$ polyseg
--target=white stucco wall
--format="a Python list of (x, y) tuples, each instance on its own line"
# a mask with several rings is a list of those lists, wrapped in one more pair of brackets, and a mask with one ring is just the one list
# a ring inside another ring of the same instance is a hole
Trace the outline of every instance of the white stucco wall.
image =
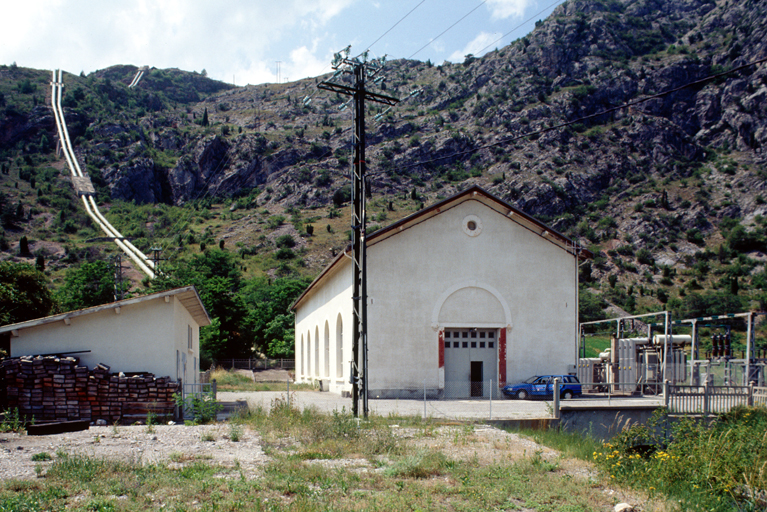
[[(93, 368), (98, 363), (108, 364), (113, 372), (150, 372), (159, 377), (166, 376), (176, 379), (176, 350), (186, 350), (188, 360), (186, 382), (193, 382), (192, 363), (195, 357), (199, 360), (199, 327), (175, 296), (170, 298), (168, 303), (163, 297), (121, 307), (119, 315), (113, 308), (85, 315), (71, 317), (69, 326), (63, 320), (19, 330), (19, 337), (11, 337), (11, 356), (91, 350), (87, 353), (72, 354), (80, 359), (80, 364)], [(190, 353), (187, 347), (187, 325), (193, 326), (194, 346)]]
[[(199, 377), (199, 328), (190, 313), (175, 297), (173, 300), (173, 339), (174, 343), (169, 352), (168, 357), (175, 361), (182, 360), (181, 355), (186, 353), (186, 366), (180, 366), (169, 375), (173, 376), (177, 374), (176, 381), (180, 376), (185, 384), (194, 384), (198, 383)], [(191, 349), (189, 346), (189, 329), (191, 326)]]
[[(427, 387), (441, 387), (443, 377), (439, 370), (438, 331), (448, 327), (506, 328), (507, 337), (506, 381), (511, 382), (537, 373), (566, 372), (567, 365), (574, 364), (574, 349), (576, 313), (576, 262), (574, 256), (540, 236), (476, 200), (468, 200), (379, 243), (368, 246), (369, 345), (370, 391), (377, 389), (422, 387), (425, 379)], [(476, 221), (480, 232), (476, 237), (467, 235), (464, 225), (467, 217)]]
[[(296, 311), (295, 349), (296, 365), (296, 381), (302, 383), (324, 381), (328, 383), (330, 391), (338, 393), (352, 390), (349, 381), (349, 362), (352, 358), (351, 350), (353, 326), (352, 321), (352, 287), (351, 264), (345, 257), (332, 271), (331, 275), (327, 276), (323, 286), (315, 288)], [(337, 344), (340, 314), (341, 352), (339, 359)], [(325, 351), (325, 330), (327, 324), (329, 347)]]
[[(438, 214), (383, 240), (373, 239), (368, 246), (368, 313), (369, 381), (371, 397), (390, 389), (445, 389), (445, 372), (439, 363), (439, 333), (447, 327), (498, 329), (506, 334), (506, 382), (512, 382), (540, 373), (563, 373), (575, 362), (577, 265), (575, 256), (534, 232), (477, 200), (469, 199), (444, 209)], [(302, 301), (296, 311), (296, 373), (299, 383), (324, 379), (324, 350), (320, 349), (319, 374), (315, 370), (316, 331), (322, 344), (325, 321), (330, 325), (330, 354), (334, 353), (334, 324), (338, 312), (343, 315), (344, 339), (344, 378), (331, 383), (331, 391), (351, 390), (348, 381), (348, 362), (351, 358), (351, 264), (344, 258)], [(472, 231), (466, 227), (467, 220), (473, 220), (477, 227)], [(335, 362), (333, 357), (330, 366), (332, 376)]]

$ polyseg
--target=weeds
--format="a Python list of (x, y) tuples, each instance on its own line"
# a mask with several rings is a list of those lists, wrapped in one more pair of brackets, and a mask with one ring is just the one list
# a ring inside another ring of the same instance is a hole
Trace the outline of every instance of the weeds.
[[(460, 429), (460, 441), (471, 437), (472, 443), (451, 443), (454, 435), (419, 417), (372, 417), (360, 422), (344, 409), (328, 415), (311, 409), (301, 411), (286, 400), (275, 400), (270, 407), (240, 414), (229, 426), (229, 439), (237, 429), (252, 428), (258, 431), (271, 458), (252, 480), (236, 460), (234, 467), (222, 467), (196, 456), (172, 452), (167, 463), (116, 462), (59, 452), (42, 477), (31, 482), (0, 482), (0, 510), (189, 510), (193, 509), (214, 510), (442, 510), (482, 511), (487, 510), (602, 510), (612, 507), (611, 498), (600, 486), (586, 485), (561, 471), (557, 463), (546, 460), (539, 454), (515, 462), (501, 452), (495, 461), (477, 457), (476, 448), (483, 435), (470, 426)], [(213, 432), (206, 433), (202, 441), (212, 440)], [(408, 435), (399, 435), (402, 426), (409, 430)]]
[(196, 425), (205, 424), (215, 420), (218, 413), (222, 410), (223, 406), (218, 402), (212, 392), (190, 395), (185, 398), (180, 394), (174, 394), (173, 397), (178, 407), (183, 410), (185, 418), (190, 418), (186, 420)]
[(767, 408), (737, 407), (708, 425), (704, 421), (691, 418), (681, 418), (672, 423), (664, 413), (656, 415), (647, 426), (634, 426), (593, 452), (593, 460), (611, 479), (653, 492), (666, 494), (678, 500), (685, 510), (761, 510), (767, 507), (767, 499), (762, 490), (767, 488), (767, 475), (763, 469), (767, 464), (767, 453), (764, 449), (767, 427)]
[(155, 432), (154, 426), (156, 425), (157, 421), (157, 414), (153, 412), (148, 410), (146, 420), (146, 433), (150, 434)]
[(242, 436), (242, 425), (236, 422), (229, 422), (229, 439), (233, 442), (239, 442)]
[(0, 432), (13, 432), (20, 433), (25, 431), (26, 417), (20, 416), (17, 408), (13, 408), (5, 411), (4, 410), (2, 422), (0, 422)]

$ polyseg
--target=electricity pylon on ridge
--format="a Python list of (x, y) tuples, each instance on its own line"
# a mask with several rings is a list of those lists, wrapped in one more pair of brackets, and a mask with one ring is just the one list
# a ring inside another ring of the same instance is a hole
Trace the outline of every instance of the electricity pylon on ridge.
[[(363, 404), (362, 410), (364, 418), (368, 417), (367, 313), (367, 277), (365, 232), (366, 228), (366, 218), (365, 101), (367, 100), (392, 106), (400, 101), (396, 98), (372, 92), (366, 89), (366, 78), (374, 78), (384, 67), (385, 57), (367, 61), (368, 51), (357, 57), (349, 58), (350, 46), (348, 46), (343, 50), (335, 54), (331, 66), (335, 71), (331, 79), (318, 84), (318, 88), (352, 97), (355, 117), (354, 150), (352, 173), (352, 210), (351, 215), (353, 275), (353, 329), (351, 374), (352, 390), (352, 412), (355, 417), (359, 417), (359, 402), (361, 397)], [(343, 74), (353, 75), (353, 85), (350, 86), (330, 81)]]

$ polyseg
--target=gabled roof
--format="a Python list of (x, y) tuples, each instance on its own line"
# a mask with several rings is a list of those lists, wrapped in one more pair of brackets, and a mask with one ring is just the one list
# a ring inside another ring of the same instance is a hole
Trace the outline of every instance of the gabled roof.
[(200, 326), (210, 325), (210, 318), (194, 286), (187, 286), (152, 294), (118, 301), (88, 308), (68, 312), (0, 327), (0, 333), (12, 332), (59, 321), (67, 321), (72, 318), (83, 316), (107, 310), (130, 306), (131, 305), (166, 297), (177, 297), (181, 303)]
[[(459, 193), (431, 205), (367, 236), (367, 247), (372, 246), (468, 200), (477, 200), (525, 228), (535, 233), (561, 249), (580, 259), (584, 259), (594, 257), (592, 253), (574, 241), (478, 186), (474, 185)], [(352, 249), (348, 246), (343, 252), (339, 253), (293, 304), (290, 308), (293, 310), (305, 299), (318, 284), (335, 269), (341, 260)]]

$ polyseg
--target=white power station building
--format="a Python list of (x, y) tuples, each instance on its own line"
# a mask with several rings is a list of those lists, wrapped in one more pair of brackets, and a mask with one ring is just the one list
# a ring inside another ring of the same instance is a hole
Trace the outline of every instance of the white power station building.
[[(370, 235), (367, 240), (368, 312), (368, 397), (422, 396), (424, 392), (437, 397), (496, 396), (502, 385), (535, 375), (573, 372), (577, 358), (578, 326), (578, 262), (591, 254), (569, 239), (480, 188), (475, 186), (407, 217)], [(350, 369), (353, 325), (352, 306), (352, 264), (349, 252), (340, 253), (295, 302), (296, 382), (319, 382), (324, 390), (345, 394), (351, 392)]]

